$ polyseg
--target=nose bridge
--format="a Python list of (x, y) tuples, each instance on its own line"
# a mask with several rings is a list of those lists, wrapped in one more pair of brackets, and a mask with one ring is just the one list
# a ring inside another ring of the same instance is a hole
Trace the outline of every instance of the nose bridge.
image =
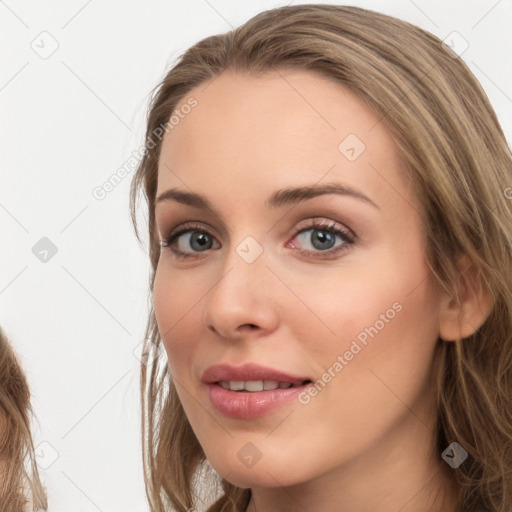
[(261, 290), (261, 286), (253, 286), (262, 283), (263, 274), (268, 273), (268, 269), (266, 268), (263, 247), (255, 238), (249, 235), (245, 237), (238, 243), (231, 246), (222, 266), (221, 277), (213, 289), (211, 295), (219, 296), (226, 300), (233, 300), (232, 309), (242, 305), (249, 301), (257, 300), (256, 296)]
[(220, 334), (226, 337), (237, 336), (238, 328), (247, 324), (251, 324), (267, 330), (272, 327), (276, 320), (272, 299), (271, 285), (269, 281), (270, 273), (266, 265), (266, 259), (262, 244), (254, 237), (249, 235), (230, 248), (229, 254), (225, 257), (219, 279), (208, 295), (205, 308), (205, 320), (208, 327), (213, 328)]
[[(238, 212), (233, 218), (232, 229), (230, 237), (229, 249), (224, 255), (222, 274), (227, 277), (226, 272), (237, 274), (236, 279), (249, 279), (268, 271), (265, 265), (266, 261), (264, 248), (265, 238), (265, 227), (262, 222), (254, 222), (254, 214), (243, 217), (243, 212)], [(230, 279), (235, 278), (232, 274)]]

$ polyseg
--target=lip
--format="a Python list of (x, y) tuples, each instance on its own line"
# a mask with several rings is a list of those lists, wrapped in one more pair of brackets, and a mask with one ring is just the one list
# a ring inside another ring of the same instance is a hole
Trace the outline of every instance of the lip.
[(212, 366), (207, 369), (203, 374), (201, 378), (203, 383), (210, 384), (220, 381), (247, 381), (270, 380), (281, 382), (301, 382), (312, 379), (308, 376), (304, 376), (288, 374), (281, 371), (251, 363), (247, 363), (240, 366), (234, 366), (226, 363)]
[[(292, 401), (309, 386), (313, 384), (312, 379), (290, 374), (277, 370), (251, 363), (240, 366), (232, 366), (228, 364), (215, 365), (207, 369), (203, 374), (201, 380), (207, 387), (209, 400), (215, 409), (226, 417), (237, 419), (250, 419), (260, 417), (270, 413), (274, 410)], [(239, 392), (225, 389), (218, 384), (219, 381), (233, 381), (236, 380), (240, 381), (273, 380), (279, 382), (296, 382), (311, 381), (301, 386), (288, 388), (280, 388), (255, 392)]]

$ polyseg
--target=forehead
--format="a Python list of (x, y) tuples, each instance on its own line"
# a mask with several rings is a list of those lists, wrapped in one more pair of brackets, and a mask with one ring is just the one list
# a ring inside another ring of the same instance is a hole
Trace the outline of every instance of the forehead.
[[(177, 106), (176, 113), (192, 98), (197, 102), (196, 106), (180, 116), (179, 122), (164, 136), (160, 157), (157, 195), (169, 188), (186, 186), (204, 194), (213, 189), (242, 193), (242, 190), (264, 190), (269, 193), (276, 188), (317, 182), (323, 179), (356, 185), (371, 197), (396, 196), (396, 187), (406, 187), (400, 172), (401, 165), (393, 139), (379, 116), (370, 109), (362, 99), (346, 87), (310, 71), (294, 70), (278, 70), (256, 76), (251, 74), (228, 71), (190, 91)], [(383, 189), (383, 179), (390, 184)]]

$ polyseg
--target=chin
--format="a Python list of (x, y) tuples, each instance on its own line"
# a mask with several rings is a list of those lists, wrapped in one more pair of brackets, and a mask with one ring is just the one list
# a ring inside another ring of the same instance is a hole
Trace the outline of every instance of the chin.
[(292, 486), (311, 477), (307, 475), (301, 475), (299, 468), (295, 467), (294, 471), (290, 471), (290, 464), (286, 464), (286, 458), (281, 454), (278, 459), (264, 456), (253, 465), (248, 467), (240, 461), (237, 453), (233, 452), (227, 456), (225, 452), (218, 457), (208, 458), (211, 465), (220, 476), (234, 485), (241, 488), (253, 488), (258, 487), (267, 488)]
[(232, 468), (232, 474), (226, 473), (225, 479), (235, 486), (242, 488), (263, 488), (286, 487), (296, 482), (291, 483), (284, 481), (281, 477), (281, 473), (270, 474), (264, 470), (247, 469), (245, 470), (236, 469)]

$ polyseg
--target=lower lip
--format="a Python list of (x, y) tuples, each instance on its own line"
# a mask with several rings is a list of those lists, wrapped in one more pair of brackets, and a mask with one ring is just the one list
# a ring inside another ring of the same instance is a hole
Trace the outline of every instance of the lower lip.
[(225, 416), (238, 419), (250, 419), (260, 417), (293, 400), (311, 384), (309, 383), (298, 387), (284, 388), (278, 388), (274, 390), (265, 390), (257, 392), (238, 392), (225, 389), (217, 384), (208, 384), (210, 401), (215, 408)]

